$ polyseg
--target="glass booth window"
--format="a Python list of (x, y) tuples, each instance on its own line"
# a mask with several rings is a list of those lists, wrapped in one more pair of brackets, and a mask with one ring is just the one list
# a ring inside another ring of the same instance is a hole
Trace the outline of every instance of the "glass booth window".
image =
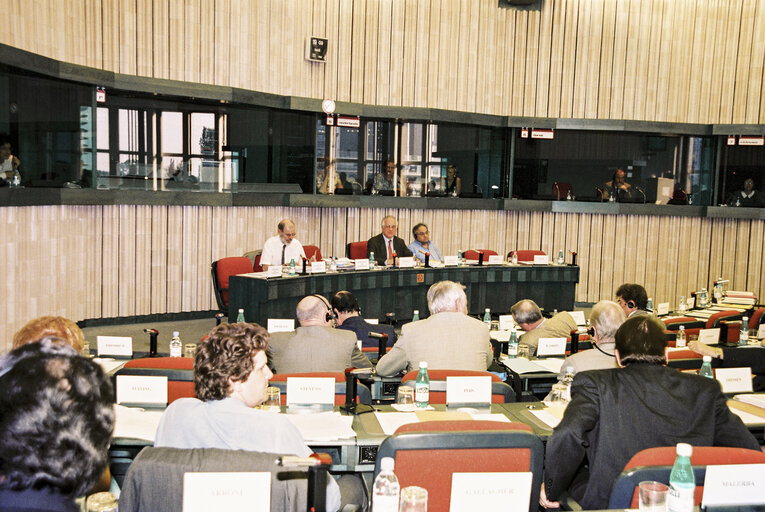
[(736, 137), (736, 145), (727, 145), (724, 137), (723, 140), (721, 164), (720, 191), (716, 203), (737, 207), (756, 207), (765, 208), (765, 200), (763, 196), (765, 192), (765, 146), (753, 145), (740, 145), (741, 137)]

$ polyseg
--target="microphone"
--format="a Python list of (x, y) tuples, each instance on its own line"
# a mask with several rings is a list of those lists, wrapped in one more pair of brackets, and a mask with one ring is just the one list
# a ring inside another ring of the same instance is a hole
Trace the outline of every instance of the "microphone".
[(598, 187), (594, 187), (598, 195), (599, 194), (601, 202), (605, 201), (604, 200), (604, 190)]
[(388, 339), (388, 335), (384, 333), (380, 333), (371, 331), (367, 333), (369, 337), (377, 339)]
[(157, 346), (158, 330), (154, 329), (148, 329), (143, 329), (145, 333), (149, 334), (150, 338), (150, 344), (149, 357), (157, 357)]
[(642, 194), (643, 198), (643, 203), (645, 204), (647, 201), (646, 195), (643, 190), (640, 186), (635, 185), (634, 187)]
[(368, 334), (368, 337), (378, 339), (378, 360), (384, 356), (386, 352), (388, 336), (387, 334), (370, 331)]
[(559, 186), (557, 182), (554, 182), (553, 188), (556, 190), (556, 199), (559, 200), (560, 200), (560, 190)]
[(331, 465), (332, 461), (330, 455), (325, 453), (315, 453), (308, 457), (302, 457), (290, 455), (281, 456), (276, 459), (275, 463), (280, 466), (305, 467), (312, 467), (324, 465)]

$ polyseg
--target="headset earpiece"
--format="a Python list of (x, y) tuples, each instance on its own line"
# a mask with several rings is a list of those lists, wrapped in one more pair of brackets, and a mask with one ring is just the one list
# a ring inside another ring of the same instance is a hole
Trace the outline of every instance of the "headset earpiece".
[(636, 306), (635, 302), (631, 300), (627, 301), (627, 307), (631, 309), (634, 309)]
[(331, 305), (328, 302), (325, 297), (319, 294), (312, 294), (312, 296), (319, 298), (328, 310), (325, 316), (325, 322), (331, 322), (336, 319), (336, 315), (332, 309)]

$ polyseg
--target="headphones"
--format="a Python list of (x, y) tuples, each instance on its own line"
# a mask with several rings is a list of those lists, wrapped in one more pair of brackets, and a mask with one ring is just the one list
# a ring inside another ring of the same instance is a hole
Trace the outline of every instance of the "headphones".
[(310, 295), (319, 298), (328, 310), (325, 316), (325, 321), (331, 323), (337, 317), (333, 311), (331, 306), (325, 297), (319, 294), (312, 294)]
[(595, 331), (594, 327), (591, 326), (587, 328), (586, 332), (589, 336), (593, 337), (595, 333)]
[(636, 308), (636, 303), (632, 300), (628, 300), (626, 304), (628, 308), (632, 309)]

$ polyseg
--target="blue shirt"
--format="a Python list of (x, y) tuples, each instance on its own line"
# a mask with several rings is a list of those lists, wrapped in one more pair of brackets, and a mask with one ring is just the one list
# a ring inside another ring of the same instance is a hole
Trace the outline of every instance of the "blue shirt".
[(433, 241), (429, 241), (429, 247), (425, 248), (419, 241), (415, 240), (408, 247), (414, 256), (421, 261), (424, 262), (425, 258), (424, 253), (429, 251), (431, 260), (436, 260), (440, 262), (444, 261), (442, 256), (439, 250)]

